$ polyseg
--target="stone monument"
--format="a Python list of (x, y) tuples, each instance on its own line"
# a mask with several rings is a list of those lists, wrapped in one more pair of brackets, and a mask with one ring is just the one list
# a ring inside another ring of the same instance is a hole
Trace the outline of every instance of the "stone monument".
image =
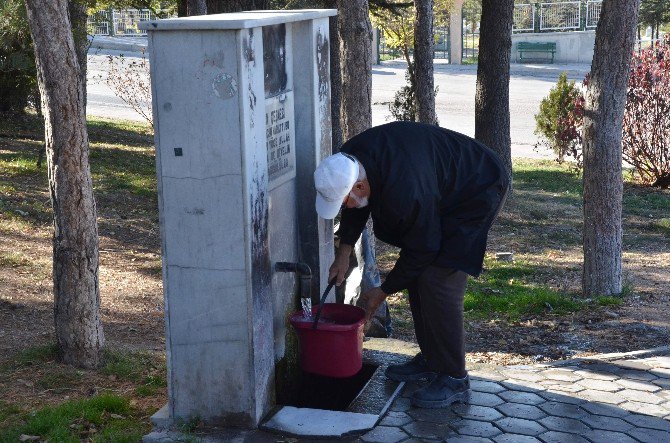
[(283, 384), (294, 375), (295, 355), (286, 316), (298, 307), (298, 275), (274, 272), (276, 262), (305, 262), (312, 270), (311, 294), (316, 297), (325, 286), (333, 252), (332, 222), (319, 219), (314, 209), (313, 171), (321, 158), (331, 154), (331, 138), (328, 17), (336, 14), (336, 10), (300, 10), (292, 11), (263, 11), (201, 16), (145, 22), (139, 27), (148, 31), (153, 100), (165, 305), (169, 404), (161, 412), (168, 423), (197, 417), (211, 423), (255, 427), (274, 404)]

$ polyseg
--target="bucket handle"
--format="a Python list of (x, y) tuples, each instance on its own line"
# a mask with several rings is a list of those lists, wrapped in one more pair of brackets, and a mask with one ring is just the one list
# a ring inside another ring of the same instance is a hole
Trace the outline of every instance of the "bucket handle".
[(329, 283), (326, 288), (320, 300), (320, 301), (312, 328), (314, 330), (316, 330), (318, 325), (319, 317), (320, 319), (322, 309), (326, 299), (327, 295), (335, 284), (336, 280), (337, 277), (334, 277)]

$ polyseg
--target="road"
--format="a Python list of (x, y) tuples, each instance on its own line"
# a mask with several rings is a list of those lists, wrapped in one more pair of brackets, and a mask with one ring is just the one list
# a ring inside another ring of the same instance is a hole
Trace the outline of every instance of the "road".
[(97, 50), (93, 48), (89, 52), (87, 63), (88, 63), (87, 82), (87, 114), (93, 116), (119, 119), (145, 121), (143, 117), (115, 95), (113, 91), (106, 83), (107, 76), (114, 62), (118, 66), (118, 58), (122, 55), (129, 59), (139, 59), (142, 54), (134, 53), (126, 53), (118, 51), (108, 50)]
[[(551, 157), (551, 153), (546, 151), (536, 152), (533, 147), (537, 142), (537, 137), (534, 133), (535, 124), (534, 117), (538, 110), (541, 100), (546, 96), (561, 72), (566, 71), (570, 79), (580, 81), (589, 69), (588, 65), (515, 65), (511, 67), (510, 94), (512, 152), (514, 157)], [(436, 99), (436, 105), (440, 125), (471, 136), (474, 136), (474, 104), (476, 85), (476, 65), (449, 65), (436, 60), (435, 73), (435, 84), (439, 89)], [(118, 57), (122, 53), (114, 50), (93, 49), (89, 52), (88, 95), (88, 104), (87, 108), (89, 115), (132, 120), (144, 120), (141, 116), (117, 97), (104, 81), (112, 63), (108, 56)], [(373, 88), (372, 95), (373, 125), (379, 125), (389, 121), (390, 115), (388, 105), (393, 99), (394, 94), (405, 84), (405, 74), (406, 64), (401, 61), (390, 61), (373, 67)], [(140, 57), (140, 53), (126, 53), (125, 58)]]

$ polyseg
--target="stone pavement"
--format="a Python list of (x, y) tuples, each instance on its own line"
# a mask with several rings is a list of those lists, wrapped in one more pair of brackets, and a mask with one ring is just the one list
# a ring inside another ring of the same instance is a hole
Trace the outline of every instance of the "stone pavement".
[[(471, 400), (468, 405), (459, 404), (447, 409), (418, 409), (411, 406), (410, 397), (420, 384), (408, 384), (378, 425), (366, 434), (337, 440), (360, 443), (385, 443), (439, 441), (476, 443), (481, 442), (501, 443), (554, 442), (577, 443), (581, 442), (602, 443), (637, 442), (660, 443), (670, 442), (670, 346), (653, 350), (596, 356), (584, 359), (528, 366), (513, 366), (470, 371), (472, 390)], [(313, 440), (276, 435), (261, 431), (236, 431), (229, 429), (194, 441), (210, 442), (299, 443)], [(144, 441), (161, 443), (183, 441), (167, 433), (157, 433)]]
[(507, 367), (493, 370), (471, 371), (472, 395), (469, 405), (454, 405), (451, 409), (433, 410), (413, 408), (410, 404), (411, 393), (420, 385), (408, 385), (378, 426), (363, 436), (359, 441), (388, 443), (418, 441), (481, 442), (607, 442), (670, 442), (670, 349), (666, 348), (644, 355), (624, 355), (570, 361), (565, 363)]

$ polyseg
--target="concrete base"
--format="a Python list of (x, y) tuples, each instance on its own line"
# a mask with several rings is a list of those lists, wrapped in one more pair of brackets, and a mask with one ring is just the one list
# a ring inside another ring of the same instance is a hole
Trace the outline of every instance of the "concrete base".
[(403, 363), (408, 357), (417, 354), (414, 346), (404, 349), (398, 354), (398, 347), (390, 346), (394, 353), (384, 351), (391, 344), (404, 343), (395, 340), (373, 339), (366, 342), (364, 353), (364, 362), (379, 366), (366, 385), (348, 407), (346, 411), (336, 411), (286, 406), (281, 407), (272, 417), (262, 424), (261, 429), (282, 434), (304, 437), (337, 438), (352, 434), (362, 433), (371, 429), (379, 422), (393, 402), (402, 390), (405, 384), (396, 382), (386, 379), (384, 372), (389, 364)]
[(169, 412), (168, 405), (166, 404), (149, 418), (154, 427), (160, 429), (167, 429), (172, 425), (172, 421)]
[[(261, 430), (269, 431), (275, 434), (310, 437), (339, 438), (346, 435), (363, 433), (373, 428), (381, 419), (401, 392), (405, 384), (386, 379), (384, 371), (388, 365), (402, 363), (415, 355), (419, 350), (417, 345), (393, 339), (369, 339), (364, 342), (364, 362), (378, 367), (366, 385), (345, 411), (336, 411), (286, 406), (280, 406), (268, 420), (260, 426)], [(175, 442), (194, 437), (172, 429), (174, 424), (169, 416), (168, 408), (166, 404), (150, 418), (154, 428), (153, 432), (144, 437), (143, 443), (160, 443)], [(208, 430), (199, 430), (196, 441), (203, 442), (221, 442), (239, 438), (243, 435), (260, 439), (269, 437), (258, 430), (245, 430), (230, 428), (212, 428)]]

